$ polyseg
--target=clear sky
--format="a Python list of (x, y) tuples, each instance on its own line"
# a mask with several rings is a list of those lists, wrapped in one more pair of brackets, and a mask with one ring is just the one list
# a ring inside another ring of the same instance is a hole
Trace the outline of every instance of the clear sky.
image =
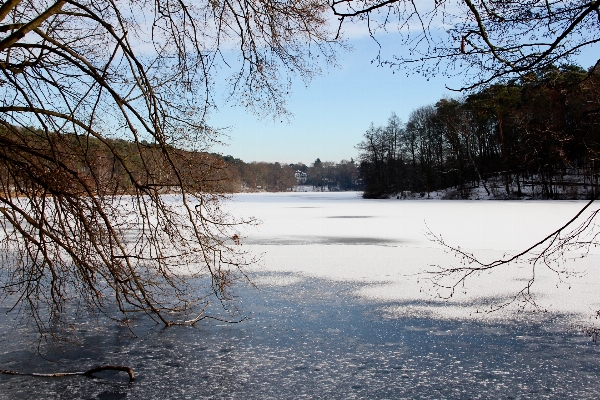
[(308, 165), (318, 157), (323, 161), (339, 161), (357, 156), (357, 150), (353, 147), (362, 140), (362, 136), (372, 122), (376, 125), (384, 125), (393, 111), (405, 122), (410, 112), (416, 108), (436, 102), (439, 98), (460, 95), (445, 89), (445, 85), (459, 88), (461, 80), (436, 77), (429, 80), (416, 74), (410, 76), (371, 64), (371, 60), (377, 55), (377, 45), (371, 38), (360, 38), (350, 41), (354, 51), (339, 54), (340, 68), (326, 70), (306, 87), (299, 81), (295, 83), (288, 99), (288, 108), (293, 114), (289, 121), (273, 121), (272, 116), (261, 120), (243, 108), (230, 105), (221, 106), (219, 111), (211, 114), (209, 124), (214, 127), (230, 127), (228, 145), (215, 147), (213, 151), (239, 158), (247, 162), (253, 161), (282, 162), (303, 162)]
[[(393, 73), (391, 69), (377, 66), (370, 61), (377, 55), (378, 46), (370, 37), (358, 37), (349, 41), (355, 50), (339, 55), (340, 68), (327, 70), (305, 87), (301, 81), (295, 83), (288, 99), (288, 108), (293, 114), (289, 121), (273, 121), (272, 116), (261, 120), (243, 108), (232, 105), (222, 105), (219, 111), (212, 113), (208, 124), (216, 128), (230, 127), (229, 138), (223, 138), (229, 146), (214, 146), (213, 151), (226, 155), (231, 155), (247, 162), (260, 161), (289, 163), (302, 162), (308, 165), (318, 157), (323, 161), (339, 162), (344, 159), (356, 158), (358, 152), (355, 148), (372, 122), (377, 126), (385, 124), (393, 111), (406, 123), (411, 110), (431, 104), (444, 97), (461, 97), (460, 93), (449, 91), (446, 87), (459, 88), (463, 82), (462, 77), (447, 78), (440, 75), (429, 80), (417, 74)], [(577, 59), (584, 68), (594, 64), (596, 53), (591, 47)], [(389, 41), (383, 44), (384, 58), (389, 59), (394, 52), (394, 35), (389, 35)]]

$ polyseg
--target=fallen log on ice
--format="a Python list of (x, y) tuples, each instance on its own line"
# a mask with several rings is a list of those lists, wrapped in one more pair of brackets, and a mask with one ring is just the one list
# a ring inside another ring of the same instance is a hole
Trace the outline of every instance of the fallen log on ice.
[(120, 366), (107, 365), (96, 367), (83, 372), (69, 372), (47, 373), (23, 373), (15, 371), (10, 370), (0, 369), (0, 373), (4, 374), (15, 375), (22, 375), (40, 377), (57, 377), (70, 376), (81, 375), (91, 377), (96, 373), (103, 371), (110, 370), (121, 371), (126, 372), (129, 376), (129, 380), (131, 381), (135, 380), (135, 376), (132, 368), (125, 366)]

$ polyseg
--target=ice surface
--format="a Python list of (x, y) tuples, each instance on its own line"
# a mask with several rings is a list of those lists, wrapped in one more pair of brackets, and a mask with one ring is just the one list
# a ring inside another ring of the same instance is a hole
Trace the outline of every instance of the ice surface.
[[(130, 383), (125, 374), (99, 375), (93, 379), (78, 376), (52, 379), (26, 376), (0, 375), (0, 399), (76, 398), (81, 399), (303, 399), (508, 399), (597, 399), (600, 395), (598, 380), (600, 347), (579, 334), (562, 330), (548, 331), (547, 324), (442, 320), (431, 318), (386, 318), (369, 303), (347, 295), (352, 283), (307, 279), (301, 282), (286, 281), (287, 286), (264, 287), (261, 291), (245, 287), (239, 294), (249, 318), (241, 323), (231, 324), (210, 320), (193, 327), (183, 326), (162, 327), (145, 318), (138, 319), (128, 327), (115, 325), (113, 321), (89, 321), (81, 332), (82, 344), (44, 353), (44, 359), (34, 354), (37, 342), (34, 332), (21, 325), (14, 327), (11, 340), (1, 342), (0, 364), (5, 368), (30, 372), (73, 371), (89, 368), (96, 363), (131, 366), (136, 374), (136, 382)], [(0, 336), (10, 326), (3, 311), (0, 315)], [(263, 273), (261, 277), (287, 275)]]
[[(458, 261), (422, 235), (426, 224), (451, 244), (460, 245), (488, 259), (522, 248), (570, 218), (584, 202), (377, 201), (360, 199), (356, 193), (238, 194), (227, 206), (234, 215), (258, 216), (264, 224), (247, 230), (243, 247), (264, 255), (264, 262), (249, 272), (257, 288), (237, 281), (236, 294), (243, 321), (234, 324), (208, 319), (194, 326), (163, 327), (141, 314), (125, 325), (83, 316), (72, 343), (53, 348), (39, 342), (35, 328), (0, 304), (0, 367), (27, 372), (79, 371), (100, 364), (129, 365), (138, 376), (132, 384), (123, 375), (45, 379), (0, 374), (0, 399), (74, 398), (105, 399), (209, 398), (278, 399), (318, 398), (337, 399), (391, 398), (395, 399), (484, 398), (599, 398), (600, 347), (576, 329), (569, 330), (562, 324), (586, 320), (597, 310), (598, 254), (566, 266), (587, 274), (567, 279), (572, 289), (543, 267), (536, 270), (535, 299), (548, 313), (537, 312), (532, 306), (523, 311), (516, 305), (502, 312), (486, 313), (488, 306), (506, 299), (522, 288), (532, 271), (529, 265), (514, 265), (467, 280), (465, 288), (448, 301), (435, 297), (439, 293), (422, 272), (432, 265), (449, 265)], [(209, 315), (223, 315), (224, 309), (217, 301), (206, 310)]]
[[(447, 300), (449, 292), (431, 283), (431, 274), (423, 273), (441, 266), (461, 265), (459, 259), (425, 237), (427, 228), (441, 236), (449, 244), (473, 253), (481, 259), (490, 261), (526, 248), (571, 219), (587, 203), (583, 201), (447, 201), (363, 200), (357, 192), (314, 193), (268, 193), (236, 195), (228, 205), (234, 214), (257, 217), (263, 222), (258, 228), (247, 231), (245, 243), (252, 252), (263, 254), (263, 262), (256, 270), (261, 272), (292, 273), (304, 278), (315, 277), (338, 281), (359, 282), (355, 294), (369, 300), (382, 303), (398, 302), (398, 306), (386, 308), (389, 315), (434, 315), (438, 318), (470, 318), (481, 319), (514, 318), (525, 309), (531, 312), (547, 311), (566, 316), (570, 324), (588, 321), (600, 307), (597, 289), (600, 282), (600, 254), (596, 251), (582, 259), (573, 254), (558, 267), (570, 274), (558, 274), (542, 265), (516, 264), (501, 267), (471, 277)], [(534, 273), (536, 278), (531, 290), (537, 308), (518, 300), (505, 310), (491, 313), (486, 311), (512, 299), (525, 286)], [(267, 284), (278, 284), (273, 277)], [(288, 280), (290, 275), (279, 274)]]

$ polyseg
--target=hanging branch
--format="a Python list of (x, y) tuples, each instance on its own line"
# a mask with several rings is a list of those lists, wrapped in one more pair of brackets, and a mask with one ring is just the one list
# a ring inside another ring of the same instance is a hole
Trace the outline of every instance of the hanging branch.
[[(187, 1), (43, 0), (8, 0), (0, 8), (0, 292), (16, 302), (7, 306), (31, 315), (42, 334), (58, 336), (57, 331), (72, 324), (71, 306), (84, 302), (90, 312), (103, 314), (118, 320), (142, 313), (165, 325), (192, 324), (203, 319), (209, 302), (221, 303), (227, 314), (234, 282), (248, 279), (244, 269), (256, 260), (240, 248), (240, 229), (256, 221), (234, 218), (222, 208), (230, 178), (224, 161), (210, 154), (212, 144), (219, 143), (218, 131), (206, 125), (207, 113), (214, 108), (215, 77), (229, 67), (231, 95), (251, 111), (275, 115), (284, 114), (289, 73), (309, 81), (325, 65), (333, 63), (337, 46), (326, 20), (327, 3), (314, 0), (283, 4), (270, 0), (244, 0), (240, 2)], [(225, 55), (235, 48), (242, 61), (234, 71)], [(168, 195), (176, 194), (181, 202), (172, 202)], [(201, 203), (201, 213), (194, 206)]]

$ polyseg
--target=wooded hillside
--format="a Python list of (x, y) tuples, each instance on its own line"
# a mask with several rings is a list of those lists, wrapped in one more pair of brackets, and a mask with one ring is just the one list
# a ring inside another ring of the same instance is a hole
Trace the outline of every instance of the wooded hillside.
[(523, 196), (525, 186), (532, 196), (542, 198), (571, 198), (592, 196), (596, 194), (600, 164), (598, 157), (600, 150), (600, 71), (596, 69), (585, 70), (577, 66), (569, 65), (527, 74), (519, 80), (490, 86), (461, 99), (441, 99), (434, 105), (418, 108), (412, 112), (405, 125), (393, 114), (386, 126), (369, 128), (358, 146), (361, 175), (365, 184), (365, 197), (382, 197), (409, 192), (429, 192), (456, 186), (459, 197), (468, 198), (471, 188), (483, 186), (489, 195), (488, 181), (501, 182), (507, 197)]
[[(45, 192), (38, 195), (52, 195), (54, 191), (67, 190), (74, 195), (86, 195), (92, 186), (105, 195), (118, 195), (135, 193), (134, 183), (155, 187), (164, 193), (175, 191), (178, 179), (202, 181), (205, 192), (218, 193), (233, 193), (243, 191), (288, 191), (300, 184), (310, 185), (322, 190), (350, 190), (359, 189), (357, 165), (351, 160), (338, 163), (317, 160), (309, 166), (302, 163), (290, 164), (259, 162), (247, 163), (237, 158), (211, 153), (184, 150), (171, 147), (169, 156), (177, 167), (177, 175), (167, 164), (166, 156), (160, 147), (146, 142), (137, 143), (121, 139), (108, 139), (101, 141), (91, 136), (71, 135), (49, 135), (52, 145), (48, 146), (48, 135), (34, 128), (11, 127), (0, 130), (1, 156), (2, 162), (0, 178), (0, 185), (16, 194), (32, 190), (23, 186), (32, 179), (46, 183), (40, 187), (50, 188)], [(35, 146), (35, 151), (23, 151), (24, 145), (30, 146), (37, 141), (39, 137), (39, 145)], [(65, 167), (61, 169), (56, 166), (56, 158)], [(296, 176), (298, 172), (305, 174), (302, 180)]]

